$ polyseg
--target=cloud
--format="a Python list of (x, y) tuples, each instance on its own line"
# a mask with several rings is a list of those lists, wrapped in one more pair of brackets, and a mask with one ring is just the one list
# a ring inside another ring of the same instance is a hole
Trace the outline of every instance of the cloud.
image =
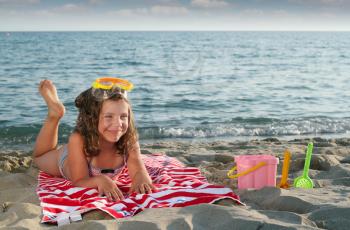
[(283, 17), (289, 17), (291, 15), (288, 11), (280, 9), (281, 10), (276, 10), (272, 11), (272, 15), (274, 16)]
[(128, 17), (132, 17), (142, 15), (148, 15), (149, 13), (149, 9), (145, 8), (136, 8), (134, 9), (124, 9), (113, 11), (108, 12), (109, 15), (115, 16)]
[(246, 15), (251, 15), (255, 16), (260, 15), (264, 15), (264, 11), (259, 9), (245, 9), (247, 10), (243, 10), (241, 13), (241, 14)]
[(202, 8), (218, 8), (227, 6), (228, 4), (227, 2), (219, 0), (192, 0), (191, 3), (192, 6)]
[(348, 17), (349, 15), (350, 5), (350, 1), (348, 0), (288, 0), (289, 3), (299, 7), (302, 11), (306, 12), (306, 11), (310, 14), (318, 14), (321, 19), (322, 17), (321, 13), (322, 14), (328, 13), (333, 14), (338, 14), (340, 18), (341, 17), (343, 16)]
[(13, 5), (24, 4), (22, 5), (27, 4), (36, 4), (40, 3), (40, 0), (0, 0), (0, 4), (11, 4)]
[(87, 11), (86, 7), (81, 5), (71, 4), (66, 4), (64, 5), (50, 9), (45, 9), (33, 11), (33, 15), (37, 16), (48, 17), (55, 16), (63, 14), (63, 15), (67, 15), (71, 14), (71, 15), (75, 14), (79, 15), (79, 14)]
[(55, 9), (55, 11), (66, 12), (73, 12), (80, 11), (85, 8), (80, 6), (79, 6), (75, 4), (66, 4), (60, 7)]
[(180, 6), (171, 6), (159, 5), (155, 5), (149, 8), (143, 8), (127, 9), (123, 9), (109, 12), (110, 15), (122, 16), (126, 17), (147, 16), (172, 16), (185, 15), (189, 13), (188, 9), (184, 7)]
[(288, 0), (288, 2), (302, 4), (307, 4), (324, 5), (340, 5), (346, 1), (342, 0)]
[(150, 10), (152, 14), (157, 15), (184, 15), (188, 13), (188, 9), (184, 7), (180, 6), (170, 6), (154, 5), (156, 6), (152, 6)]
[(103, 3), (105, 0), (89, 0), (89, 3), (94, 5)]
[(42, 17), (46, 17), (44, 18), (55, 16), (53, 15), (57, 15), (53, 12), (48, 10), (37, 10), (39, 11), (35, 11), (34, 14), (35, 16)]

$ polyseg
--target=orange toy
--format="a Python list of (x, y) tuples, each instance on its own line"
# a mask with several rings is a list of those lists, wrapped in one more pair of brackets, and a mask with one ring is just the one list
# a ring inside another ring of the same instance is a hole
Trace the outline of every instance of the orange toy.
[(283, 162), (282, 175), (281, 180), (278, 186), (280, 188), (287, 189), (291, 186), (290, 185), (288, 182), (288, 175), (290, 162), (291, 154), (289, 150), (287, 148), (284, 153), (284, 158)]

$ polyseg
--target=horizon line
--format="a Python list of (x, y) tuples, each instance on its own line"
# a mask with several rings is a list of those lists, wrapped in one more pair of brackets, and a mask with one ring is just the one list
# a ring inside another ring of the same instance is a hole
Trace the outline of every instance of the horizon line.
[(26, 32), (350, 32), (350, 30), (0, 30), (1, 33), (7, 33)]

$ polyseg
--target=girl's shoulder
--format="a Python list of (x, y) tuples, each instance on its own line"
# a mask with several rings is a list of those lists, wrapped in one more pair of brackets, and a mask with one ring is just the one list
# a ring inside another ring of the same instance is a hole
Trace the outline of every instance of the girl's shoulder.
[(82, 135), (76, 132), (73, 132), (70, 136), (68, 142), (68, 151), (75, 154), (71, 154), (76, 156), (78, 155), (81, 156), (85, 156), (84, 146), (84, 142), (83, 137)]
[(81, 134), (77, 132), (73, 132), (70, 136), (69, 139), (69, 143), (83, 144), (84, 142), (83, 136)]

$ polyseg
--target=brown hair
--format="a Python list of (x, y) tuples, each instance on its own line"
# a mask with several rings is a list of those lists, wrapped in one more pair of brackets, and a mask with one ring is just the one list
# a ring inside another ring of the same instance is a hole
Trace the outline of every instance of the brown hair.
[(93, 94), (91, 87), (80, 94), (75, 100), (75, 106), (78, 108), (79, 112), (74, 132), (78, 133), (83, 137), (84, 143), (84, 151), (87, 157), (91, 157), (96, 156), (100, 153), (98, 125), (99, 121), (99, 115), (102, 108), (103, 102), (107, 100), (114, 100), (112, 101), (124, 100), (129, 106), (129, 111), (128, 121), (129, 125), (127, 130), (125, 134), (115, 143), (118, 153), (125, 155), (131, 150), (138, 139), (137, 131), (135, 126), (134, 117), (132, 112), (131, 105), (127, 99), (118, 93), (113, 95), (107, 99), (103, 100), (98, 100)]

